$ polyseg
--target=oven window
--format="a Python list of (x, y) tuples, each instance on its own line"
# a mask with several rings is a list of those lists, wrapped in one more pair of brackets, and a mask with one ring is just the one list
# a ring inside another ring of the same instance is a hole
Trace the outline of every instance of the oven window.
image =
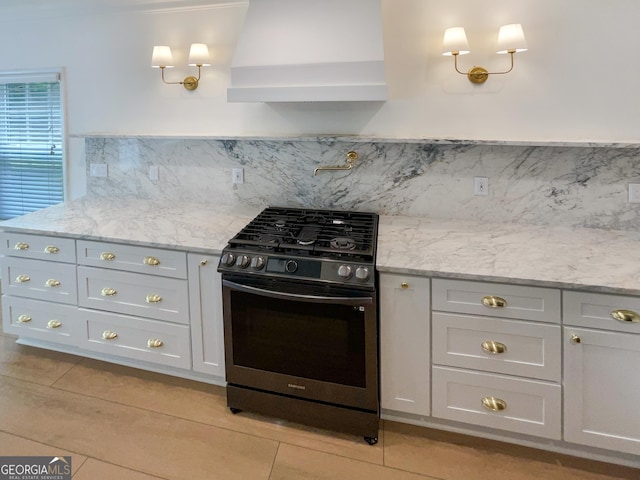
[(231, 291), (233, 358), (234, 365), (246, 367), (299, 377), (365, 388), (365, 308), (352, 305), (309, 303), (292, 300), (275, 299), (243, 292)]

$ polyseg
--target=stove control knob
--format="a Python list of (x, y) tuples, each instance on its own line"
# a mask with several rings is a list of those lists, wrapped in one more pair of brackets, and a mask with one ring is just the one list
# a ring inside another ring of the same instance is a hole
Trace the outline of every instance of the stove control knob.
[(285, 267), (286, 272), (290, 273), (294, 273), (298, 268), (298, 266), (297, 262), (293, 260), (290, 260), (286, 262)]
[(256, 256), (258, 257), (253, 257), (251, 261), (251, 268), (255, 270), (260, 270), (264, 267), (265, 263), (265, 259), (261, 256)]
[(233, 266), (236, 260), (235, 255), (232, 253), (224, 253), (221, 259), (221, 264), (228, 267)]
[(250, 258), (246, 255), (239, 255), (236, 261), (236, 265), (243, 269), (248, 267), (250, 263)]
[(341, 265), (338, 269), (338, 276), (344, 279), (349, 279), (351, 278), (353, 273), (352, 271), (352, 267), (348, 265)]
[(358, 267), (356, 270), (355, 275), (356, 279), (362, 282), (364, 282), (368, 280), (370, 276), (370, 272), (368, 267)]

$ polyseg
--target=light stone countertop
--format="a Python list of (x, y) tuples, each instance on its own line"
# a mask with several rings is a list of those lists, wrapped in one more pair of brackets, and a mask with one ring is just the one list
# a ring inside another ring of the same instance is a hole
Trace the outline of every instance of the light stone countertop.
[[(640, 295), (640, 232), (616, 231), (567, 227), (479, 222), (383, 215), (380, 219), (377, 258), (378, 271), (440, 277), (499, 282), (636, 295)], [(123, 198), (110, 200), (83, 198), (0, 223), (0, 229), (31, 233), (134, 244), (215, 254), (220, 253), (229, 239), (258, 214), (261, 208), (195, 204)]]

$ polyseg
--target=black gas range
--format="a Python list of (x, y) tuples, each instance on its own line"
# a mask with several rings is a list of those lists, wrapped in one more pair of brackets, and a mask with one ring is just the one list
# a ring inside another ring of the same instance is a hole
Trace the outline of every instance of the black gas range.
[(222, 276), (222, 284), (227, 402), (233, 414), (246, 410), (310, 425), (361, 435), (371, 444), (377, 443), (379, 417), (378, 336), (377, 294), (375, 268), (378, 216), (374, 213), (270, 207), (264, 210), (231, 239), (222, 254), (218, 269)]
[(375, 282), (374, 273), (378, 224), (378, 215), (374, 213), (270, 207), (264, 210), (229, 241), (223, 252), (218, 271), (225, 273), (266, 276), (353, 286), (357, 288), (374, 288)]

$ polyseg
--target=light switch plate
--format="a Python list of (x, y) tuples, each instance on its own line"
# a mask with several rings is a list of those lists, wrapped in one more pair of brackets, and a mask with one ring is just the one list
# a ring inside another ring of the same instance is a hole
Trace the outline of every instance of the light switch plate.
[(244, 182), (244, 173), (243, 168), (233, 168), (232, 171), (232, 183), (235, 184), (243, 184)]
[(108, 177), (108, 171), (107, 164), (103, 163), (94, 163), (90, 164), (90, 176), (93, 177)]
[(640, 183), (630, 183), (628, 187), (628, 202), (631, 203), (640, 203)]

